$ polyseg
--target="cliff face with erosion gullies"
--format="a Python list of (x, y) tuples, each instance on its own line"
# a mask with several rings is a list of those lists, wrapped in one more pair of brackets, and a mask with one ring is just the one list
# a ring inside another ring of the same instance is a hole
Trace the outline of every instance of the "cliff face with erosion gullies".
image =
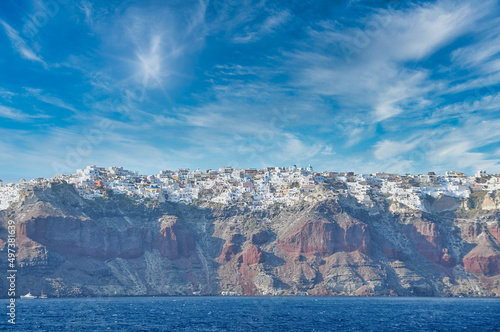
[[(291, 295), (295, 294), (369, 296), (500, 296), (500, 191), (492, 191), (461, 198), (445, 196), (425, 199), (425, 209), (417, 210), (394, 201), (374, 199), (369, 205), (364, 205), (348, 194), (338, 194), (324, 186), (318, 186), (303, 200), (291, 206), (275, 204), (262, 210), (251, 210), (237, 204), (223, 205), (201, 200), (190, 205), (154, 200), (139, 202), (106, 190), (103, 197), (92, 200), (82, 198), (71, 184), (54, 182), (44, 187), (21, 191), (19, 202), (0, 212), (0, 241), (2, 266), (7, 266), (7, 220), (16, 220), (18, 295), (29, 292), (38, 295), (42, 292), (50, 297), (82, 296), (161, 295), (219, 294), (226, 292), (249, 295)], [(7, 295), (7, 280), (4, 274), (1, 279), (1, 294)]]

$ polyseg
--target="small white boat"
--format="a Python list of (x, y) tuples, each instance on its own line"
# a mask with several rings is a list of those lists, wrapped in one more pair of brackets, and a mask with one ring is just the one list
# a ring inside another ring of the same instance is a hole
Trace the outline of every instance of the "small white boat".
[(39, 297), (41, 299), (46, 299), (47, 298), (47, 294), (46, 296), (42, 291), (41, 294)]
[(25, 295), (21, 295), (20, 298), (23, 299), (36, 299), (37, 297), (38, 296), (34, 296), (29, 292)]

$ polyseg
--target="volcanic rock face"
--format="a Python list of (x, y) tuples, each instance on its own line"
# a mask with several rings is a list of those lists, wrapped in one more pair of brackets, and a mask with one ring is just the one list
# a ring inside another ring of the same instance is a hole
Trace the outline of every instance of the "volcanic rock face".
[(251, 235), (251, 242), (256, 245), (262, 245), (266, 243), (269, 239), (269, 235), (268, 232), (264, 230), (261, 230)]
[(194, 235), (188, 231), (183, 230), (179, 224), (177, 218), (170, 216), (160, 218), (161, 224), (160, 230), (157, 234), (154, 247), (158, 250), (161, 256), (173, 260), (182, 256), (186, 258), (196, 254), (196, 247)]
[(475, 223), (469, 223), (463, 226), (461, 231), (462, 233), (462, 238), (468, 241), (472, 241), (478, 237), (478, 236), (481, 232), (481, 224), (479, 223), (473, 222)]
[(497, 244), (500, 245), (500, 221), (497, 221), (488, 226), (488, 230), (489, 232), (493, 237), (496, 241)]
[[(189, 295), (196, 291), (206, 294), (218, 294), (222, 291), (232, 291), (242, 294), (296, 294), (300, 292), (317, 295), (494, 296), (500, 296), (500, 212), (495, 208), (497, 193), (489, 194), (477, 202), (463, 201), (445, 197), (428, 204), (430, 213), (423, 213), (390, 203), (380, 202), (370, 207), (360, 205), (349, 196), (315, 198), (292, 207), (259, 211), (242, 210), (232, 206), (214, 208), (209, 204), (190, 206), (166, 203), (141, 204), (117, 195), (91, 201), (83, 200), (69, 184), (54, 184), (48, 188), (23, 193), (23, 200), (11, 209), (0, 212), (0, 246), (4, 247), (7, 240), (7, 221), (15, 219), (17, 236), (18, 292), (46, 293), (51, 296), (152, 295)], [(6, 295), (6, 279), (3, 275), (0, 285)], [(6, 255), (2, 255), (2, 264), (6, 264)], [(464, 210), (469, 205), (475, 209)]]
[(500, 248), (484, 235), (480, 235), (479, 244), (464, 257), (463, 261), (465, 269), (466, 270), (474, 274), (489, 276), (495, 276), (500, 274)]
[(485, 196), (481, 204), (481, 209), (486, 210), (499, 210), (500, 208), (500, 195), (497, 190), (497, 192), (489, 193)]
[(238, 252), (240, 247), (239, 246), (235, 244), (230, 243), (225, 245), (224, 246), (221, 253), (220, 258), (222, 261), (222, 262), (226, 263), (230, 261), (233, 257), (235, 257)]
[(254, 264), (263, 263), (265, 262), (265, 257), (262, 253), (259, 248), (254, 245), (252, 245), (240, 256), (239, 257), (238, 262), (243, 264), (250, 265)]
[(151, 250), (152, 234), (151, 230), (146, 228), (129, 227), (121, 230), (111, 227), (100, 228), (94, 220), (82, 220), (74, 218), (54, 217), (49, 217), (45, 218), (34, 218), (18, 223), (18, 237), (21, 241), (24, 239), (30, 239), (47, 247), (56, 252), (64, 254), (68, 253), (92, 257), (109, 258), (117, 257), (124, 258), (136, 258), (142, 256), (145, 249)]
[(285, 235), (283, 239), (278, 241), (278, 245), (284, 250), (290, 253), (298, 253), (306, 255), (311, 255), (318, 254), (321, 256), (329, 256), (335, 252), (360, 250), (367, 253), (370, 249), (371, 240), (366, 225), (353, 221), (346, 222), (341, 225), (334, 223), (318, 221), (312, 221), (301, 225), (291, 231), (289, 235)]
[(448, 267), (453, 267), (455, 260), (450, 254), (448, 248), (443, 247), (443, 238), (435, 223), (420, 221), (416, 221), (407, 228), (407, 234), (410, 240), (414, 243), (417, 253), (425, 257), (432, 262)]

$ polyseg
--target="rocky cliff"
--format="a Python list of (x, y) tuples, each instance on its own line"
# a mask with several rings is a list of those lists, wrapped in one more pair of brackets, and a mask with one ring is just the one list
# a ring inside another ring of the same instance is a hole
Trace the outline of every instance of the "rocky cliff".
[[(225, 291), (256, 295), (263, 294), (289, 295), (304, 291), (311, 295), (463, 296), (500, 296), (500, 226), (499, 193), (487, 193), (462, 199), (442, 197), (425, 203), (431, 213), (416, 211), (395, 202), (380, 200), (369, 206), (362, 205), (350, 196), (338, 195), (326, 188), (318, 187), (307, 200), (290, 207), (278, 205), (263, 211), (251, 211), (239, 206), (215, 206), (203, 201), (189, 206), (166, 202), (151, 201), (139, 203), (109, 192), (102, 198), (92, 201), (81, 198), (73, 187), (64, 183), (53, 183), (49, 186), (23, 192), (21, 201), (1, 213), (0, 240), (2, 266), (7, 266), (7, 220), (15, 220), (17, 235), (18, 295), (30, 291), (36, 295), (42, 292), (50, 296), (167, 295), (216, 294)], [(1, 279), (1, 294), (7, 295), (7, 280), (4, 274)]]

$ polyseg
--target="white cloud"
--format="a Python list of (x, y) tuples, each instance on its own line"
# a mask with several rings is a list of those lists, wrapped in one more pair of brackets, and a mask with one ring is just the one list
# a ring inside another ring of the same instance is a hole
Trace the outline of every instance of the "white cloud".
[(491, 171), (500, 172), (500, 158), (494, 157), (494, 153), (478, 152), (479, 149), (492, 144), (500, 144), (500, 131), (498, 131), (500, 124), (500, 120), (493, 120), (487, 121), (475, 116), (468, 119), (461, 127), (448, 129), (442, 136), (433, 138), (431, 132), (431, 139), (426, 141), (430, 148), (427, 152), (427, 161), (429, 165), (444, 165), (447, 167), (457, 167), (460, 169), (468, 169), (475, 171), (478, 169), (487, 169)]
[(97, 94), (102, 94), (100, 87), (119, 89), (124, 90), (128, 88), (137, 90), (145, 88), (149, 94), (155, 90), (160, 90), (169, 100), (169, 90), (174, 89), (185, 80), (191, 78), (191, 55), (200, 50), (204, 44), (207, 31), (205, 20), (206, 1), (200, 1), (193, 5), (174, 3), (169, 4), (153, 2), (145, 4), (132, 4), (119, 11), (111, 11), (104, 16), (94, 20), (90, 28), (93, 33), (101, 39), (103, 47), (99, 51), (107, 55), (102, 59), (104, 63), (95, 69), (87, 59), (76, 59), (76, 65), (81, 67), (87, 74), (90, 82), (95, 85)]
[(27, 87), (25, 88), (24, 88), (28, 93), (29, 96), (32, 96), (43, 102), (62, 108), (75, 112), (75, 113), (78, 112), (73, 106), (56, 97), (50, 95), (42, 92), (44, 91), (40, 89), (29, 88)]
[(283, 10), (276, 13), (269, 15), (259, 26), (257, 23), (254, 27), (245, 29), (246, 31), (233, 37), (232, 41), (236, 43), (249, 43), (254, 42), (268, 35), (273, 33), (276, 29), (288, 22), (292, 17), (291, 13), (287, 10)]
[[(96, 126), (91, 126), (87, 129), (77, 128), (52, 128), (45, 132), (40, 131), (28, 133), (21, 130), (7, 130), (0, 128), (0, 135), (3, 139), (0, 143), (0, 165), (7, 170), (16, 169), (16, 174), (29, 174), (35, 176), (50, 177), (58, 173), (73, 173), (78, 168), (91, 164), (101, 165), (106, 167), (119, 165), (148, 174), (154, 174), (166, 166), (175, 166), (170, 159), (172, 155), (167, 154), (161, 149), (153, 147), (143, 142), (133, 140), (126, 134), (121, 134), (115, 131), (105, 131), (101, 140), (97, 140), (97, 143), (92, 143), (85, 134), (91, 129), (100, 128)], [(18, 180), (13, 178), (5, 178), (6, 174), (2, 173), (3, 180), (8, 181)], [(30, 146), (30, 150), (19, 149), (19, 146)], [(31, 160), (27, 163), (19, 163), (19, 160)], [(147, 166), (143, 161), (148, 160)]]
[(442, 173), (449, 170), (461, 170), (469, 173), (474, 172), (478, 169), (485, 169), (495, 172), (500, 171), (500, 157), (493, 152), (486, 152), (485, 147), (500, 143), (500, 133), (497, 129), (500, 124), (500, 120), (485, 121), (476, 116), (468, 118), (461, 126), (441, 126), (434, 129), (422, 129), (417, 132), (413, 132), (412, 137), (399, 140), (393, 139), (386, 139), (378, 142), (374, 147), (373, 151), (375, 158), (372, 162), (379, 165), (379, 170), (390, 170), (402, 173), (415, 173), (431, 170)]
[(401, 61), (412, 60), (418, 60), (428, 56), (463, 33), (472, 29), (472, 25), (488, 13), (488, 7), (491, 7), (492, 3), (487, 1), (480, 5), (475, 4), (474, 6), (469, 3), (458, 3), (451, 1), (438, 1), (437, 3), (412, 6), (408, 10), (404, 10), (390, 14), (391, 21), (388, 28), (380, 33), (380, 37), (375, 37), (374, 43), (379, 47), (375, 50), (382, 56)]
[(161, 86), (163, 77), (162, 72), (162, 61), (160, 52), (161, 48), (161, 36), (154, 36), (151, 41), (151, 46), (149, 52), (145, 53), (137, 53), (137, 57), (139, 58), (139, 70), (142, 75), (142, 83), (146, 86), (150, 86), (152, 81), (152, 83)]
[[(477, 111), (481, 111), (483, 115), (500, 111), (500, 93), (492, 94), (488, 94), (495, 90), (483, 89), (480, 94), (473, 92), (470, 94), (465, 95), (464, 99), (458, 102), (450, 104), (434, 109), (431, 116), (425, 120), (425, 123), (430, 124), (438, 123), (442, 121), (448, 121), (455, 118), (466, 118)], [(482, 96), (480, 95), (486, 92), (486, 95)]]
[[(483, 75), (498, 71), (499, 68), (494, 65), (492, 69), (492, 64), (498, 60), (498, 55), (500, 52), (500, 39), (499, 35), (500, 31), (500, 18), (496, 17), (495, 19), (489, 20), (485, 20), (478, 22), (475, 26), (475, 38), (470, 44), (461, 47), (453, 51), (450, 56), (454, 66), (471, 69), (479, 69)], [(498, 2), (489, 10), (492, 12), (499, 9)], [(491, 5), (491, 2), (485, 2), (488, 3)]]
[(10, 100), (13, 96), (17, 95), (14, 92), (8, 91), (2, 88), (0, 88), (0, 97), (5, 100)]
[(12, 107), (1, 105), (0, 106), (0, 117), (14, 120), (23, 122), (28, 121), (32, 119), (48, 118), (49, 116), (42, 114), (31, 115), (24, 112), (18, 109)]
[(28, 116), (19, 110), (16, 109), (11, 107), (0, 105), (0, 117), (6, 118), (14, 120), (24, 121), (27, 120)]
[(6, 33), (9, 38), (13, 48), (24, 58), (32, 61), (42, 63), (47, 69), (47, 64), (43, 61), (41, 57), (36, 54), (19, 35), (19, 32), (14, 29), (8, 24), (4, 21), (0, 19), (0, 22), (3, 26)]
[[(480, 97), (486, 93), (491, 94), (495, 92), (495, 90), (492, 86), (500, 82), (500, 60), (499, 63), (499, 70), (495, 73), (488, 75), (478, 75), (478, 77), (473, 76), (468, 78), (465, 82), (461, 82), (456, 84), (454, 82), (450, 82), (446, 89), (442, 90), (443, 94), (448, 93), (459, 93), (464, 91), (475, 90), (470, 92), (475, 95), (477, 94), (479, 95), (475, 97)], [(495, 63), (497, 61), (493, 61), (489, 64)], [(460, 79), (463, 81), (463, 78)]]
[(329, 159), (334, 154), (330, 146), (326, 145), (320, 140), (316, 138), (306, 137), (299, 137), (298, 135), (291, 133), (285, 133), (282, 135), (276, 136), (271, 142), (270, 140), (261, 153), (259, 152), (258, 157), (261, 166), (270, 165), (308, 164), (313, 160)]
[(82, 1), (81, 1), (79, 6), (78, 6), (85, 16), (85, 22), (90, 25), (94, 24), (93, 23), (93, 17), (94, 11), (92, 3), (88, 1), (84, 0)]
[(416, 147), (419, 142), (418, 140), (393, 141), (390, 140), (384, 140), (379, 142), (375, 145), (374, 156), (379, 160), (385, 160), (394, 158), (402, 155), (412, 150)]
[[(430, 94), (437, 95), (447, 89), (447, 83), (431, 77), (432, 71), (419, 66), (407, 66), (406, 61), (421, 61), (452, 42), (458, 37), (474, 29), (474, 25), (490, 12), (493, 2), (487, 1), (477, 5), (447, 1), (440, 1), (430, 4), (412, 5), (404, 9), (378, 12), (359, 21), (361, 27), (352, 28), (346, 27), (339, 23), (334, 24), (325, 22), (309, 29), (311, 49), (304, 48), (305, 43), (299, 44), (295, 52), (283, 53), (289, 60), (288, 68), (293, 68), (293, 85), (301, 89), (307, 89), (309, 93), (327, 96), (336, 99), (343, 117), (362, 116), (366, 124), (382, 122), (395, 118), (413, 118), (430, 106)], [(347, 59), (341, 49), (346, 46), (354, 51)], [(332, 50), (332, 45), (340, 46), (337, 50)], [(378, 24), (378, 29), (372, 28)]]
[(337, 154), (334, 152), (332, 147), (330, 146), (325, 146), (323, 150), (320, 153), (324, 155), (328, 155), (329, 156)]

